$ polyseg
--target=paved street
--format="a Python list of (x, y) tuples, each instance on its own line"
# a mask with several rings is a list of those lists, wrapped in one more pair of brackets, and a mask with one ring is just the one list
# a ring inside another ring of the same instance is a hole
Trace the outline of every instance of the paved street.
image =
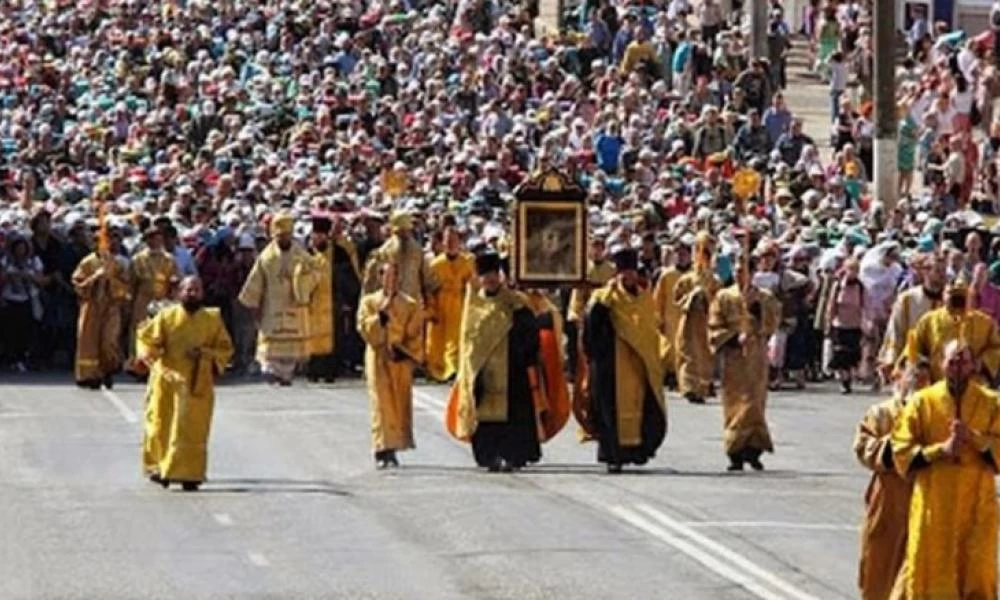
[(143, 387), (120, 384), (113, 393), (84, 392), (54, 378), (13, 380), (5, 374), (0, 395), (0, 598), (82, 599), (219, 598), (527, 599), (756, 598), (855, 598), (857, 529), (867, 477), (849, 450), (855, 422), (872, 397), (840, 397), (831, 386), (809, 392), (773, 394), (768, 408), (778, 452), (765, 458), (769, 471), (726, 474), (720, 439), (719, 404), (697, 407), (669, 398), (670, 433), (658, 457), (644, 468), (613, 477), (594, 464), (594, 446), (576, 444), (574, 423), (544, 449), (544, 463), (514, 476), (476, 471), (468, 448), (450, 439), (440, 423), (446, 388), (420, 387), (415, 400), (417, 451), (401, 455), (403, 469), (376, 473), (370, 455), (367, 397), (359, 382), (329, 387), (297, 386), (280, 391), (251, 383), (220, 387), (210, 453), (209, 481), (200, 493), (166, 492), (140, 478), (139, 457)]

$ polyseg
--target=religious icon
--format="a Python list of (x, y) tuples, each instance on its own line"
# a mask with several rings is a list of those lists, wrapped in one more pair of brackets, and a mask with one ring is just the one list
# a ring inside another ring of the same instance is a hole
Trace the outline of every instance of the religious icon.
[(572, 286), (582, 283), (586, 277), (586, 235), (587, 217), (584, 192), (580, 186), (560, 172), (554, 170), (537, 174), (515, 190), (516, 201), (513, 263), (515, 280), (520, 284), (536, 287)]

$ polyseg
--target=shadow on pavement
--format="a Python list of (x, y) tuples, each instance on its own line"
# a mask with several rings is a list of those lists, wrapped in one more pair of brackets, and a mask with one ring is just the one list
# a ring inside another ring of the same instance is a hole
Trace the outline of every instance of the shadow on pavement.
[(342, 497), (350, 497), (352, 494), (328, 481), (316, 480), (274, 479), (264, 478), (240, 478), (236, 479), (213, 479), (206, 483), (199, 493), (260, 494), (309, 494), (328, 495)]

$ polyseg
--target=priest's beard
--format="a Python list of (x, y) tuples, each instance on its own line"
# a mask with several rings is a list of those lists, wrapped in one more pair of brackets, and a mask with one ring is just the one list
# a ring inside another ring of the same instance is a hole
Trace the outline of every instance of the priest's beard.
[(946, 383), (949, 394), (955, 401), (960, 401), (968, 384), (968, 378), (958, 377), (952, 378), (950, 377), (946, 379)]
[(278, 243), (279, 250), (286, 251), (290, 249), (292, 244), (291, 240), (279, 240)]
[(202, 300), (186, 300), (181, 303), (183, 307), (187, 313), (192, 314), (198, 311), (203, 305)]
[(319, 252), (324, 252), (328, 249), (329, 245), (329, 243), (325, 241), (324, 242), (320, 242), (315, 245), (315, 249)]

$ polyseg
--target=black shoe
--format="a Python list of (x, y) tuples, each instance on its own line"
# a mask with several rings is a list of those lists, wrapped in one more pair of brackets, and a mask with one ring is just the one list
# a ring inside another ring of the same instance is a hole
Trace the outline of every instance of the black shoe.
[(496, 458), (493, 462), (489, 464), (487, 468), (489, 473), (495, 473), (500, 472), (503, 466), (503, 462), (500, 458)]
[(606, 467), (606, 472), (609, 474), (618, 474), (622, 473), (623, 468), (621, 464), (613, 463), (608, 463)]
[(292, 386), (292, 382), (289, 380), (278, 379), (278, 385), (281, 387), (288, 387)]
[(202, 482), (182, 482), (182, 489), (187, 492), (194, 492), (198, 490)]
[(171, 482), (167, 479), (161, 478), (159, 482), (162, 488), (167, 489), (169, 488)]
[(401, 466), (396, 456), (395, 451), (391, 451), (386, 457), (385, 460), (390, 467), (397, 468)]
[(162, 485), (163, 481), (163, 480), (158, 473), (151, 473), (148, 478), (150, 482), (158, 485)]
[(383, 459), (379, 459), (375, 461), (376, 465), (376, 470), (385, 470), (389, 468), (390, 464), (388, 460)]
[(323, 382), (327, 384), (334, 384), (336, 381), (336, 377), (330, 376), (331, 377), (327, 377), (323, 378)]
[(758, 471), (764, 471), (764, 466), (760, 461), (759, 457), (747, 458), (747, 462), (753, 470)]
[(841, 394), (848, 395), (852, 393), (852, 384), (850, 380), (841, 381)]
[(105, 375), (100, 384), (107, 389), (112, 391), (114, 384), (112, 375), (108, 374), (109, 375)]
[(310, 375), (308, 376), (307, 377), (307, 381), (310, 383), (318, 383), (320, 379), (318, 376)]
[(688, 402), (692, 404), (705, 404), (705, 399), (693, 393), (685, 393), (685, 397)]
[(744, 462), (741, 457), (737, 456), (730, 455), (729, 457), (730, 463), (727, 468), (727, 471), (732, 472), (744, 471)]
[(708, 394), (709, 397), (715, 397), (716, 395), (716, 389), (714, 383), (710, 383), (709, 385)]

